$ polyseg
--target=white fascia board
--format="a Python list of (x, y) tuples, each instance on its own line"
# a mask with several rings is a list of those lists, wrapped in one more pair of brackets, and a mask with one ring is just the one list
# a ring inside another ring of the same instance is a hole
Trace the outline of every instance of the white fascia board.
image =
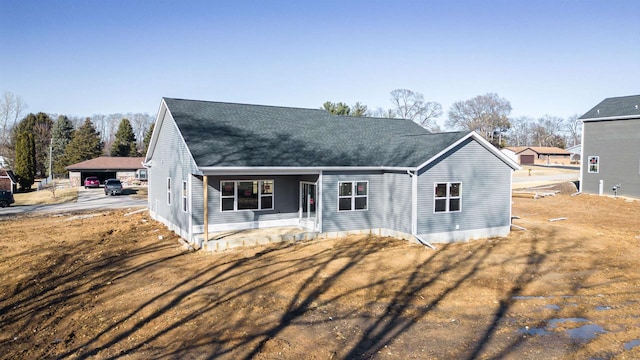
[(272, 175), (290, 175), (313, 174), (319, 174), (324, 171), (404, 171), (408, 170), (415, 171), (415, 168), (401, 167), (346, 167), (333, 166), (335, 167), (197, 167), (201, 174), (202, 175), (251, 175), (249, 174), (261, 175), (265, 174)]
[(482, 146), (488, 150), (514, 170), (520, 170), (521, 168), (518, 164), (513, 161), (507, 156), (486, 140), (473, 131), (468, 134), (451, 145), (441, 151), (435, 155), (425, 162), (419, 165), (417, 168), (418, 171), (429, 164), (436, 160), (445, 154), (445, 153), (454, 148), (468, 139), (471, 138), (479, 142), (478, 143)]
[(167, 106), (163, 98), (162, 98), (156, 117), (154, 124), (154, 130), (151, 137), (150, 141), (149, 146), (145, 155), (144, 163), (147, 164), (150, 159), (150, 156), (153, 152), (157, 143), (158, 134), (163, 122), (164, 116), (167, 110)]
[(640, 119), (640, 115), (636, 114), (634, 115), (615, 116), (607, 117), (592, 118), (586, 119), (582, 119), (578, 118), (584, 123), (585, 122), (606, 121), (618, 120), (633, 119)]
[[(196, 168), (194, 158), (181, 133), (171, 113), (163, 97), (161, 104), (161, 109), (165, 108), (165, 111), (160, 111), (159, 109), (158, 117), (161, 119), (161, 122), (156, 121), (149, 148), (151, 151), (151, 143), (155, 147), (159, 133), (162, 127), (165, 126), (164, 121), (165, 123), (166, 114), (168, 113), (172, 120), (172, 124), (180, 138), (180, 139), (188, 154), (191, 162)], [(144, 166), (147, 168), (153, 167), (153, 163), (149, 157), (149, 153), (153, 152), (148, 151), (146, 158), (145, 156)], [(198, 175), (204, 175), (201, 173), (195, 173)], [(162, 117), (160, 118), (160, 113), (162, 112)]]

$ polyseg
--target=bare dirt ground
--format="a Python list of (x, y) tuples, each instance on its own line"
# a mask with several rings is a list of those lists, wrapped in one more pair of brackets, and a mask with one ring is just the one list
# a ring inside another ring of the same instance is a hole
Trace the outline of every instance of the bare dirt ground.
[[(187, 252), (178, 244), (177, 237), (142, 213), (124, 216), (126, 211), (109, 211), (91, 217), (79, 215), (0, 217), (0, 357), (8, 359), (90, 358), (95, 359), (370, 359), (539, 359), (640, 358), (640, 202), (585, 195), (559, 195), (540, 199), (514, 199), (515, 223), (529, 230), (512, 232), (508, 238), (480, 240), (462, 244), (440, 245), (436, 251), (404, 241), (387, 238), (361, 236), (213, 253)], [(568, 218), (554, 223), (547, 220), (562, 217)]]

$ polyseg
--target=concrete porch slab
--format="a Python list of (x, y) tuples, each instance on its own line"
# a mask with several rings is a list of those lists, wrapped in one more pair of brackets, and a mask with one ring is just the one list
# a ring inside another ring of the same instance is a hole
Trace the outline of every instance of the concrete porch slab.
[[(240, 230), (219, 232), (209, 234), (209, 241), (203, 244), (202, 249), (206, 251), (220, 251), (245, 246), (250, 246), (263, 245), (272, 243), (289, 242), (317, 239), (318, 234), (304, 229), (300, 227), (274, 227), (272, 228), (267, 228)], [(200, 242), (204, 239), (204, 235), (197, 235), (196, 241)]]

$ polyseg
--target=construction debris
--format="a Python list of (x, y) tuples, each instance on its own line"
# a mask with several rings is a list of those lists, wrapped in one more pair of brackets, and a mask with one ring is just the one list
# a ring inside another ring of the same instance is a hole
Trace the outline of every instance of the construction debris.
[(537, 191), (517, 191), (512, 193), (512, 197), (517, 198), (530, 198), (535, 199), (547, 197), (552, 196), (554, 196), (560, 192), (558, 191), (547, 191), (543, 192)]
[(146, 208), (144, 208), (130, 212), (129, 212), (123, 215), (126, 216), (131, 216), (131, 215), (146, 211), (149, 209), (145, 207)]

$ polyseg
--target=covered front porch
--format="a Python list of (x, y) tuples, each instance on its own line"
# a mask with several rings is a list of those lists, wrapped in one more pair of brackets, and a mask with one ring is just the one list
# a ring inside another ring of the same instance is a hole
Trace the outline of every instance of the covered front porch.
[[(246, 245), (315, 238), (315, 234), (322, 231), (320, 185), (323, 177), (320, 172), (304, 174), (275, 174), (271, 173), (259, 174), (210, 174), (194, 177), (192, 184), (192, 242), (199, 247), (213, 247), (217, 250)], [(274, 229), (270, 232), (256, 232), (255, 229)]]

